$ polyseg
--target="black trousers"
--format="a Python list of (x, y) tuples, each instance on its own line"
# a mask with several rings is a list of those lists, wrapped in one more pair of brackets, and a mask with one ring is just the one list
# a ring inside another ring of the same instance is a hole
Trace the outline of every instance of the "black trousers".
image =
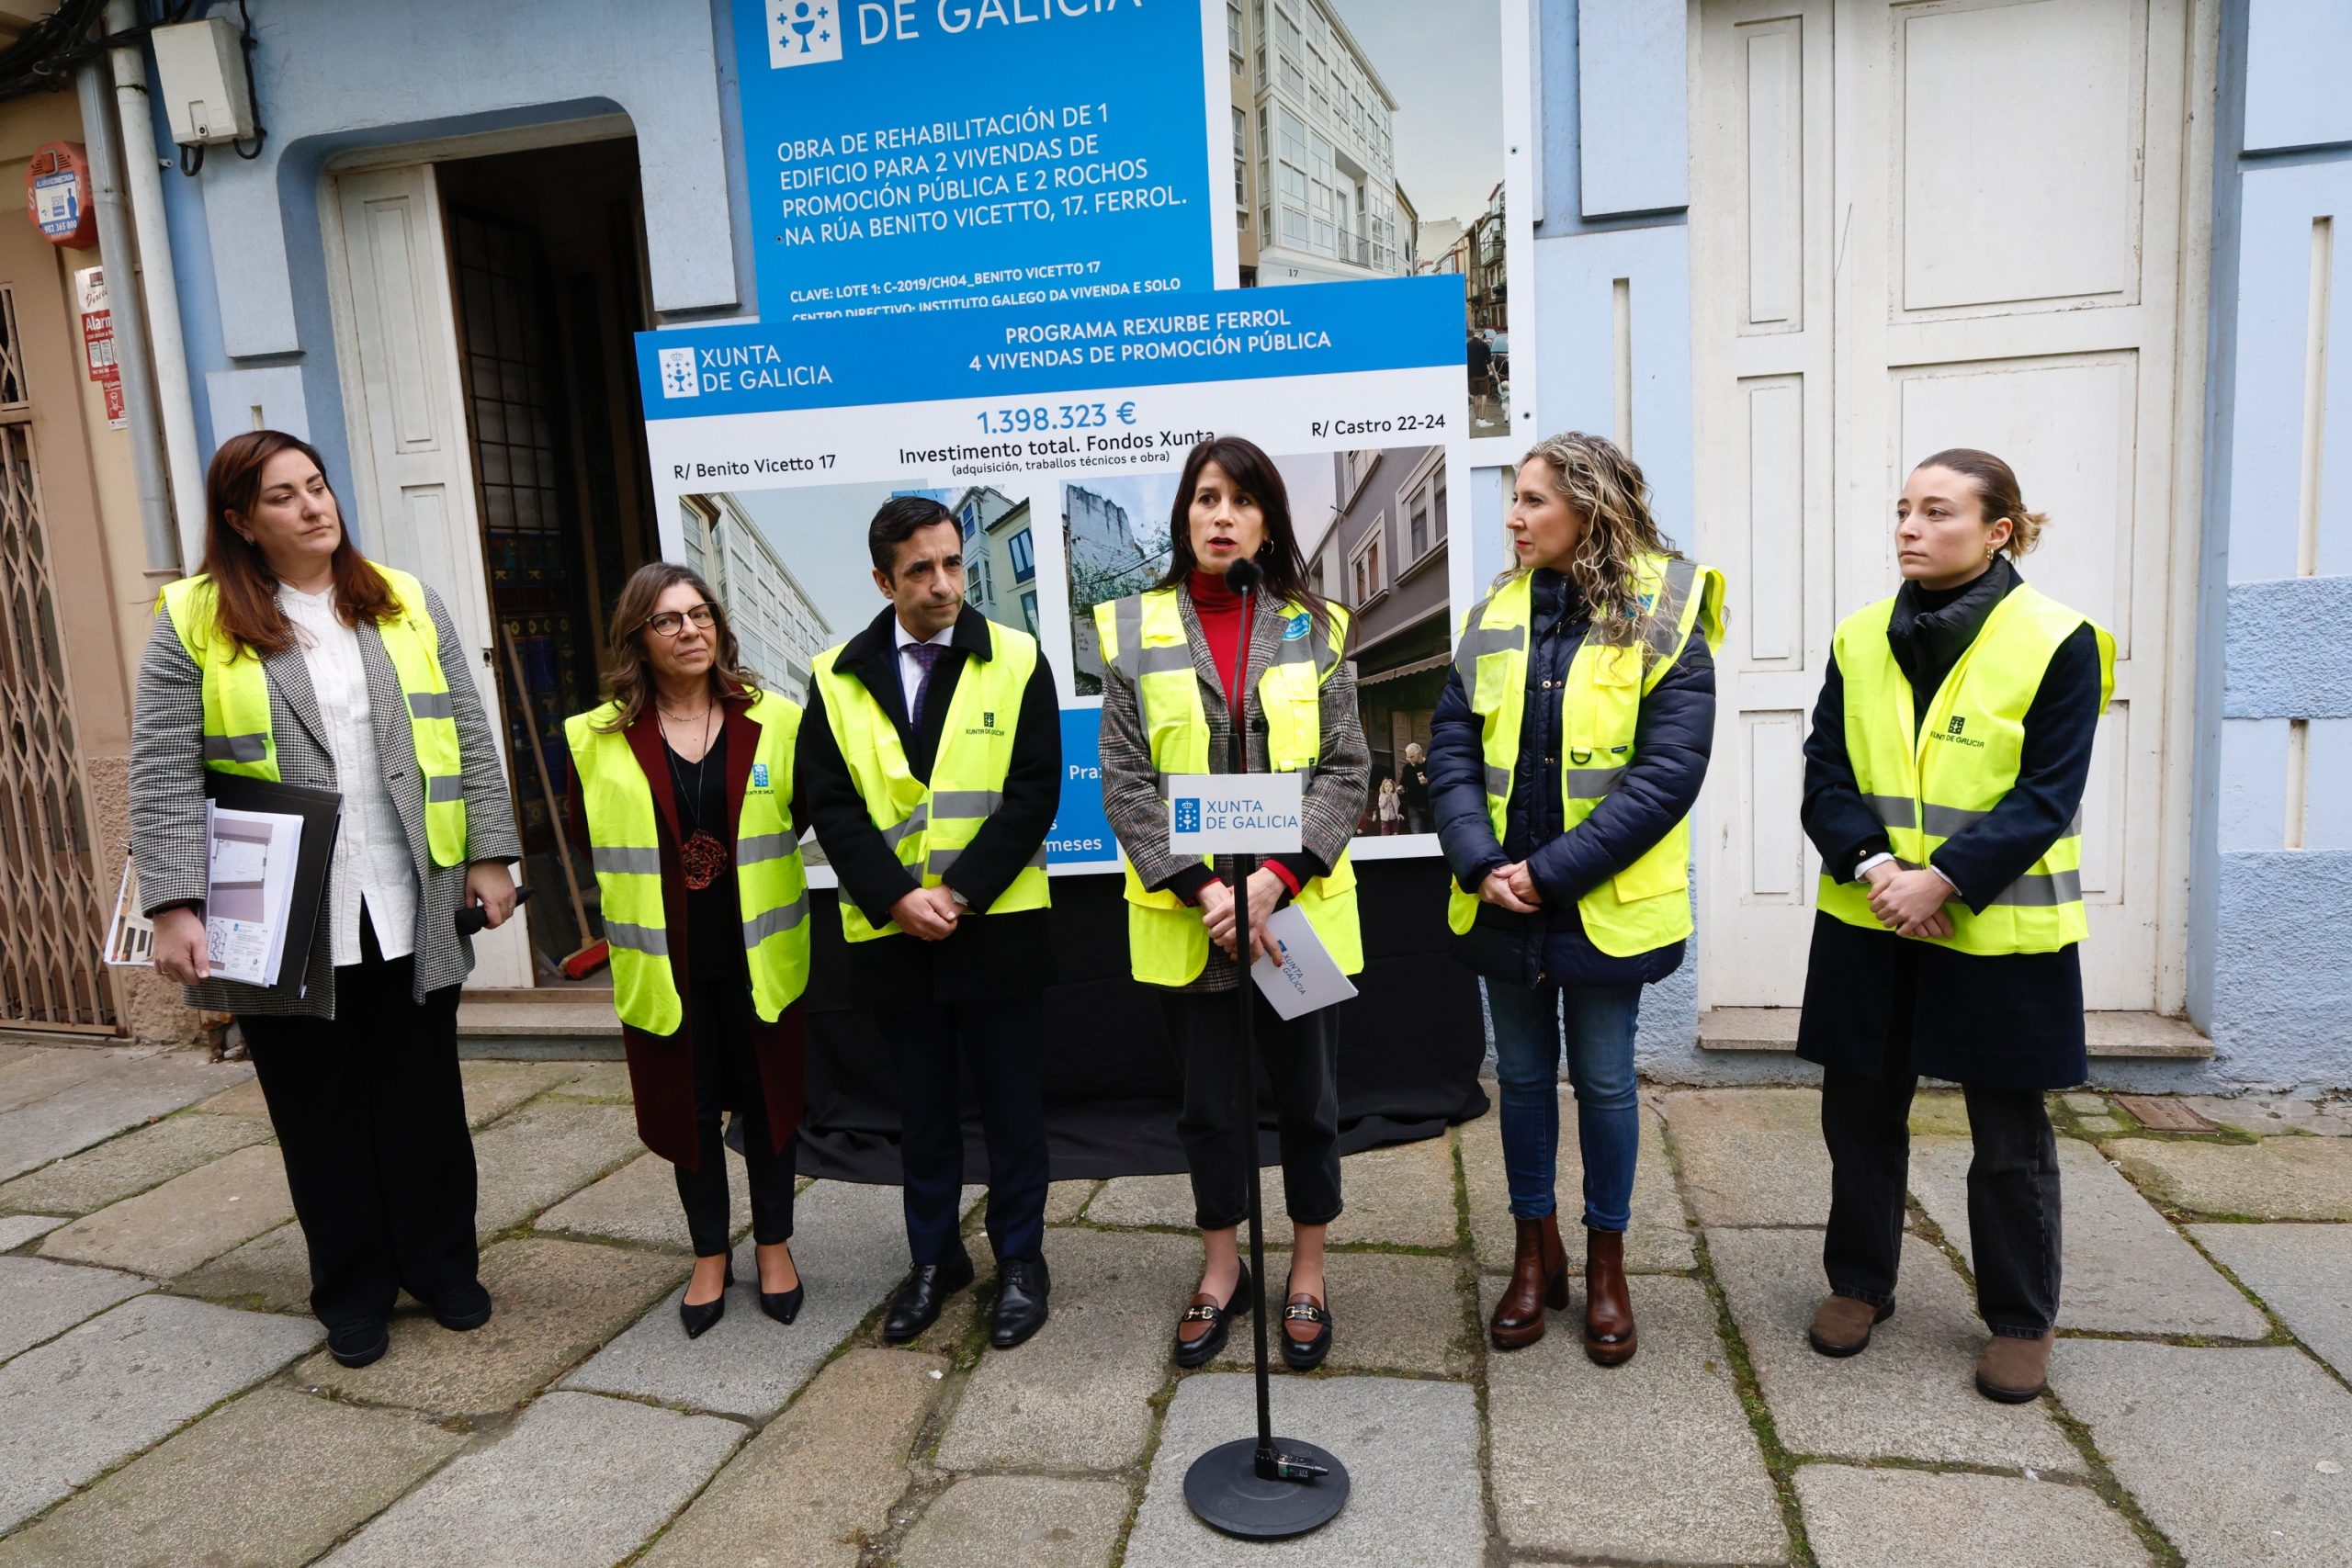
[[(1183, 1081), (1178, 1132), (1186, 1151), (1200, 1229), (1216, 1230), (1237, 1226), (1247, 1217), (1249, 1172), (1259, 1161), (1258, 1086), (1244, 1074), (1236, 995), (1227, 992), (1162, 991), (1163, 1014)], [(1252, 999), (1256, 1052), (1273, 1092), (1288, 1213), (1295, 1224), (1326, 1224), (1341, 1212), (1338, 1119), (1336, 1015), (1329, 1007), (1285, 1021), (1245, 977)]]
[(892, 1053), (900, 1098), (904, 1208), (911, 1258), (918, 1268), (954, 1258), (963, 1249), (957, 1234), (958, 1199), (964, 1178), (959, 1061), (968, 1065), (981, 1115), (989, 1177), (985, 1224), (996, 1258), (1040, 1259), (1050, 1166), (1042, 1090), (1043, 995), (1035, 991), (1005, 997), (942, 1002), (921, 1008), (880, 1010), (875, 1019)]
[(372, 924), (363, 910), (361, 963), (335, 968), (336, 1017), (241, 1015), (239, 1019), (281, 1149), (292, 1201), (309, 1249), (312, 1312), (330, 1328), (390, 1313), (401, 1288), (429, 1306), (477, 1278), (476, 1169), (457, 1056), (455, 1025), (459, 987), (448, 986), (413, 1001), (413, 959), (383, 959)]
[[(2053, 1325), (2061, 1287), (2061, 1190), (2054, 1135), (2041, 1092), (1962, 1086), (1973, 1139), (1973, 1156), (1967, 1179), (1967, 1202), (1980, 1315), (1996, 1335), (2037, 1338)], [(1822, 1131), (1833, 1163), (1831, 1211), (1825, 1239), (1824, 1264), (1831, 1292), (1881, 1306), (1894, 1300), (1905, 1213), (1910, 1106), (1917, 1085), (1907, 1036), (1890, 1045), (1883, 1076), (1877, 1077), (1834, 1066), (1825, 1069), (1821, 1108)]]
[(755, 1242), (773, 1246), (793, 1235), (795, 1170), (789, 1144), (783, 1154), (772, 1153), (771, 1133), (752, 1035), (755, 1020), (747, 979), (738, 976), (692, 981), (695, 1111), (700, 1168), (673, 1167), (695, 1255), (711, 1258), (730, 1252), (732, 1226), (722, 1122), (724, 1110), (732, 1106), (741, 1119)]

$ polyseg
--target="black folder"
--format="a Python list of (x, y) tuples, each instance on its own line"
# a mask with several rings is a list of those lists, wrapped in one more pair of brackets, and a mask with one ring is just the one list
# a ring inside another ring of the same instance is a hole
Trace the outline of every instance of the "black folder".
[(277, 976), (280, 984), (291, 977), (301, 990), (327, 888), (342, 810), (340, 793), (208, 770), (204, 773), (204, 795), (220, 807), (232, 810), (296, 816), (303, 822), (294, 875), (288, 896), (288, 925)]

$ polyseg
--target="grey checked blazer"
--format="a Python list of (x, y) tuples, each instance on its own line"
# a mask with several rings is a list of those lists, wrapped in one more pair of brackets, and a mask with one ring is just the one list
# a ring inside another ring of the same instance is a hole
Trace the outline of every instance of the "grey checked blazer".
[[(184, 648), (165, 609), (155, 619), (138, 678), (131, 765), (131, 845), (146, 910), (203, 898), (207, 879), (203, 842), (202, 682), (200, 670)], [(413, 941), (416, 996), (461, 982), (472, 965), (471, 942), (455, 931), (454, 917), (463, 899), (466, 863), (446, 868), (431, 864), (406, 701), (377, 626), (364, 621), (357, 630), (378, 746), (420, 886)], [(515, 861), (522, 856), (509, 796), (467, 653), (437, 593), (425, 591), (458, 732), (468, 827), (467, 861)], [(265, 660), (279, 776), (289, 784), (340, 789), (303, 653), (298, 649)], [(306, 976), (266, 988), (220, 979), (183, 990), (188, 1005), (214, 1012), (335, 1016), (332, 943), (322, 932), (311, 945)]]
[[(1114, 833), (1147, 886), (1158, 886), (1197, 861), (1169, 850), (1169, 809), (1158, 788), (1134, 680), (1113, 666), (1104, 670), (1099, 748), (1104, 807)], [(1344, 661), (1321, 688), (1319, 719), (1322, 753), (1305, 792), (1302, 817), (1303, 848), (1328, 866), (1335, 864), (1353, 837), (1370, 783), (1371, 761), (1358, 704), (1353, 665)], [(1216, 668), (1187, 588), (1179, 588), (1177, 598), (1210, 732), (1211, 770), (1223, 773), (1232, 724)], [(1287, 623), (1279, 607), (1261, 593), (1255, 607), (1248, 669), (1255, 672), (1269, 667)], [(1247, 756), (1251, 771), (1267, 770), (1265, 727), (1254, 676), (1244, 697)], [(1207, 967), (1185, 990), (1229, 991), (1239, 982), (1239, 967), (1212, 944)], [(1217, 858), (1218, 875), (1230, 876), (1231, 857)]]

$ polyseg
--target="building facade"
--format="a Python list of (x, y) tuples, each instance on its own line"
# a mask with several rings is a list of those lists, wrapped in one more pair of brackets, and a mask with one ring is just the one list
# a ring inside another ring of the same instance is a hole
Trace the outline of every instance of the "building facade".
[[(1666, 532), (1730, 578), (1732, 635), (1718, 655), (1719, 730), (1693, 871), (1698, 929), (1685, 970), (1644, 1002), (1643, 1065), (1672, 1079), (1786, 1077), (1816, 868), (1795, 819), (1804, 734), (1837, 619), (1893, 587), (1890, 503), (1911, 463), (1946, 445), (1984, 446), (2011, 459), (2052, 526), (2025, 574), (2116, 632), (2120, 664), (2085, 815), (2095, 1067), (2104, 1082), (2150, 1088), (2352, 1082), (2352, 491), (2350, 355), (2329, 350), (2352, 299), (2352, 107), (2333, 78), (2352, 50), (2352, 13), (2325, 0), (2062, 0), (1977, 7), (1859, 0), (1527, 0), (1534, 171), (1515, 343), (1499, 189), (1483, 212), (1412, 214), (1395, 176), (1395, 96), (1348, 33), (1346, 0), (1243, 0), (1226, 8), (1243, 282), (1459, 271), (1466, 321), (1539, 365), (1543, 425), (1608, 433), (1643, 464)], [(17, 442), (0, 546), (8, 598), (43, 628), (34, 728), (7, 821), (0, 961), (48, 986), (73, 968), (13, 928), (88, 922), (114, 893), (131, 681), (154, 589), (201, 558), (201, 463), (233, 431), (276, 425), (318, 444), (365, 548), (441, 586), (469, 641), (489, 651), (536, 617), (551, 681), (587, 679), (611, 591), (658, 548), (629, 334), (754, 310), (754, 243), (728, 5), (580, 0), (361, 6), (252, 0), (254, 87), (271, 133), (254, 159), (219, 155), (187, 176), (159, 116), (123, 139), (61, 94), (0, 103), (0, 155), (18, 165), (51, 139), (115, 146), (131, 243), (60, 253), (28, 229), (0, 248), (0, 441)], [(1422, 602), (1422, 579), (1485, 581), (1501, 566), (1500, 473), (1450, 476), (1468, 498), (1456, 528), (1432, 487), (1426, 542), (1415, 542), (1409, 454), (1384, 450), (1311, 552), (1326, 591), (1359, 608), (1358, 664), (1385, 757), (1414, 728), (1453, 609)], [(1078, 485), (1062, 491), (1079, 690), (1092, 679), (1085, 589), (1157, 573), (1124, 508)], [(126, 378), (128, 428), (112, 429), (71, 290), (94, 262), (139, 286), (151, 364)], [(165, 1033), (187, 1023), (120, 973), (61, 1003), (17, 977), (0, 987), (0, 1025)], [(997, 612), (1028, 615), (1013, 502), (979, 532)], [(481, 943), (478, 986), (530, 987), (529, 939), (512, 928)], [(786, 670), (811, 637), (783, 593), (744, 615)], [(712, 550), (717, 571), (778, 582), (749, 537)], [(1998, 114), (1942, 114), (1992, 81)]]
[(1406, 745), (1429, 742), (1430, 716), (1444, 687), (1453, 632), (1448, 588), (1448, 498), (1444, 447), (1348, 450), (1332, 456), (1334, 514), (1325, 534), (1306, 551), (1316, 587), (1351, 613), (1350, 643), (1374, 780), (1398, 777)]

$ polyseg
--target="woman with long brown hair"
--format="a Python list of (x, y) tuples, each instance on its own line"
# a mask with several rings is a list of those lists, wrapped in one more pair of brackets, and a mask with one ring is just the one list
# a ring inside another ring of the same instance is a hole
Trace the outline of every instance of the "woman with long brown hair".
[(1441, 841), (1454, 878), (1448, 914), (1457, 956), (1483, 976), (1497, 1054), (1501, 1141), (1516, 1235), (1515, 1270), (1488, 1323), (1497, 1348), (1524, 1348), (1545, 1333), (1544, 1309), (1568, 1306), (1567, 1260), (1555, 1213), (1558, 1081), (1564, 1051), (1575, 1094), (1584, 1177), (1585, 1351), (1602, 1366), (1630, 1359), (1639, 1345), (1623, 1259), (1640, 1133), (1634, 1044), (1642, 987), (1677, 971), (1690, 931), (1688, 816), (1706, 775), (1714, 710), (1711, 645), (1722, 640), (1722, 577), (1675, 552), (1654, 520), (1642, 470), (1611, 441), (1572, 431), (1537, 443), (1520, 464), (1506, 515), (1513, 563), (1466, 619), (1453, 671), (1431, 720), (1429, 781)]
[[(1206, 1259), (1199, 1290), (1181, 1317), (1172, 1356), (1181, 1367), (1204, 1365), (1227, 1341), (1229, 1315), (1249, 1303), (1250, 1286), (1236, 1240), (1259, 1147), (1255, 1084), (1243, 1075), (1233, 993), (1259, 953), (1273, 951), (1264, 917), (1295, 901), (1344, 972), (1363, 967), (1353, 874), (1346, 852), (1365, 799), (1371, 767), (1351, 670), (1343, 660), (1349, 617), (1309, 587), (1280, 471), (1255, 444), (1227, 435), (1202, 442), (1188, 455), (1172, 506), (1170, 568), (1151, 591), (1094, 608), (1104, 673), (1100, 750), (1104, 809), (1125, 853), (1131, 966), (1136, 978), (1158, 988), (1184, 1084), (1179, 1132), (1186, 1150)], [(1320, 1366), (1333, 1337), (1323, 1271), (1326, 1226), (1340, 1212), (1336, 1017), (1327, 1009), (1284, 1021), (1261, 996), (1253, 998), (1257, 1048), (1274, 1091), (1288, 1211), (1295, 1229), (1281, 1351), (1294, 1369)], [(1172, 852), (1160, 774), (1225, 773), (1236, 716), (1245, 730), (1250, 772), (1305, 771), (1302, 852), (1266, 857), (1246, 884), (1253, 919), (1249, 951), (1238, 949), (1230, 863)], [(1250, 616), (1227, 579), (1245, 561), (1261, 580)]]
[(788, 1243), (793, 1229), (794, 1141), (802, 1111), (804, 1029), (799, 1004), (809, 967), (805, 883), (793, 808), (795, 750), (802, 710), (745, 669), (725, 612), (700, 576), (682, 566), (658, 561), (640, 568), (623, 587), (609, 623), (612, 660), (605, 705), (566, 721), (571, 768), (568, 831), (591, 852), (640, 1134), (650, 1149), (672, 1162), (697, 1262), (678, 1307), (689, 1338), (720, 1320), (734, 1270), (721, 1114), (731, 1108), (742, 1124), (762, 1309), (790, 1325), (805, 1298)]
[[(456, 1052), (455, 1012), (471, 947), (455, 924), (460, 907), (478, 907), (493, 928), (511, 914), (515, 894), (506, 864), (521, 856), (504, 783), (467, 655), (440, 597), (410, 574), (367, 560), (350, 538), (316, 450), (286, 433), (258, 430), (224, 441), (209, 466), (204, 570), (164, 588), (141, 670), (133, 727), (131, 845), (160, 973), (187, 984), (189, 1006), (236, 1014), (262, 1088), (309, 1252), (312, 1303), (338, 1362), (363, 1366), (385, 1352), (395, 1294), (405, 1287), (448, 1329), (470, 1330), (491, 1316), (492, 1300), (477, 1280), (476, 1176)], [(206, 772), (341, 792), (342, 810), (327, 888), (304, 969), (266, 987), (211, 977), (207, 930)]]

